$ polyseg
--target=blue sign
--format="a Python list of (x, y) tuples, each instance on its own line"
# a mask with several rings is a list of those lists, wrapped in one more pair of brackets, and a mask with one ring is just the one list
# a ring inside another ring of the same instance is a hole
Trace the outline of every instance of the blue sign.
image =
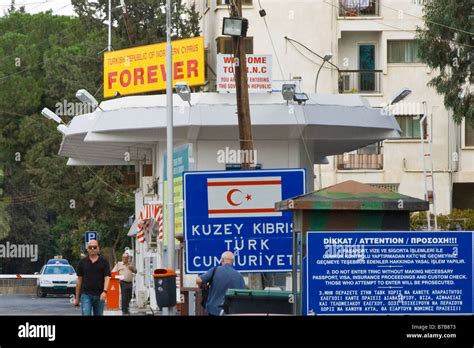
[(86, 246), (88, 242), (92, 240), (97, 240), (97, 232), (95, 231), (86, 231), (85, 234), (85, 240)]
[(307, 232), (306, 255), (304, 262), (303, 315), (376, 315), (469, 314), (473, 313), (473, 232), (328, 232)]
[(240, 272), (284, 272), (291, 271), (292, 259), (292, 212), (288, 211), (283, 212), (275, 211), (275, 203), (305, 193), (305, 169), (289, 169), (283, 170), (236, 171), (193, 172), (184, 173), (184, 229), (186, 253), (186, 273), (203, 273), (219, 263), (221, 254), (225, 251), (233, 251), (235, 255), (234, 267)]
[[(192, 156), (192, 144), (187, 144), (180, 146), (173, 149), (173, 176), (174, 178), (182, 176), (182, 173), (187, 171), (192, 170), (193, 161)], [(165, 153), (163, 157), (164, 168), (163, 169), (163, 178), (165, 182), (167, 179), (167, 153)]]

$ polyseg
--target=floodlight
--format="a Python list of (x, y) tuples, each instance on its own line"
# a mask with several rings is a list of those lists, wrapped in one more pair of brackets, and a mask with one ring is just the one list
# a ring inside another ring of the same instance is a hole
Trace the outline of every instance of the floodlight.
[(99, 106), (99, 104), (97, 100), (86, 90), (85, 89), (81, 89), (77, 91), (76, 96), (80, 101), (86, 104), (90, 105), (95, 108)]
[(189, 86), (188, 83), (184, 82), (177, 82), (175, 86), (176, 92), (180, 97), (182, 100), (188, 102), (190, 106), (191, 105), (190, 100), (191, 102), (191, 91)]
[(307, 94), (305, 93), (295, 93), (293, 97), (293, 100), (299, 104), (305, 103), (309, 98)]
[(59, 124), (63, 123), (62, 119), (52, 111), (51, 110), (47, 108), (43, 108), (43, 109), (41, 112), (42, 115), (48, 119), (52, 120), (58, 123)]
[(282, 91), (283, 99), (287, 101), (293, 100), (296, 90), (296, 84), (283, 84), (282, 87)]
[(223, 28), (222, 33), (223, 35), (241, 37), (245, 37), (247, 36), (248, 26), (248, 20), (244, 18), (240, 17), (225, 17), (223, 21)]

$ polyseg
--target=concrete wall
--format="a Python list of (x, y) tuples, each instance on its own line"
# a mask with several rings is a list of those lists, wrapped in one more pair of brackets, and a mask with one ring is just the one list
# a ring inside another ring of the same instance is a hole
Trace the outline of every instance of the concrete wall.
[(36, 294), (37, 288), (37, 279), (0, 279), (0, 294)]

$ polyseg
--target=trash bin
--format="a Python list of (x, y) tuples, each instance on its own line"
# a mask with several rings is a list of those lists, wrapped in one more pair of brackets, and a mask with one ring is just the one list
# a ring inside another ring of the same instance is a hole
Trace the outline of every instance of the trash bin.
[(153, 276), (154, 278), (154, 285), (157, 305), (161, 308), (168, 307), (172, 307), (176, 305), (176, 272), (171, 269), (155, 269)]
[(226, 293), (223, 306), (225, 314), (274, 314), (293, 315), (293, 308), (292, 293), (288, 291), (267, 290), (228, 289)]
[(109, 284), (109, 287), (106, 295), (107, 299), (106, 303), (107, 309), (118, 309), (120, 308), (119, 304), (120, 294), (120, 281), (117, 277), (119, 273), (117, 272), (112, 272)]

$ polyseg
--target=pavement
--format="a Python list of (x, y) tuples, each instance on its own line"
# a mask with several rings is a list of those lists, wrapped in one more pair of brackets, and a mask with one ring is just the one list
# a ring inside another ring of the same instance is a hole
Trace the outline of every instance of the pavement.
[[(55, 316), (80, 316), (81, 314), (80, 308), (72, 306), (72, 301), (70, 297), (66, 295), (49, 295), (45, 298), (40, 298), (35, 295), (17, 294), (0, 294), (0, 315), (3, 316), (15, 315), (19, 316), (23, 315), (34, 316), (46, 316), (50, 315)], [(151, 311), (139, 311), (132, 303), (130, 309), (131, 315), (152, 315)], [(104, 312), (104, 316), (121, 316), (122, 312), (119, 310), (106, 310)]]

